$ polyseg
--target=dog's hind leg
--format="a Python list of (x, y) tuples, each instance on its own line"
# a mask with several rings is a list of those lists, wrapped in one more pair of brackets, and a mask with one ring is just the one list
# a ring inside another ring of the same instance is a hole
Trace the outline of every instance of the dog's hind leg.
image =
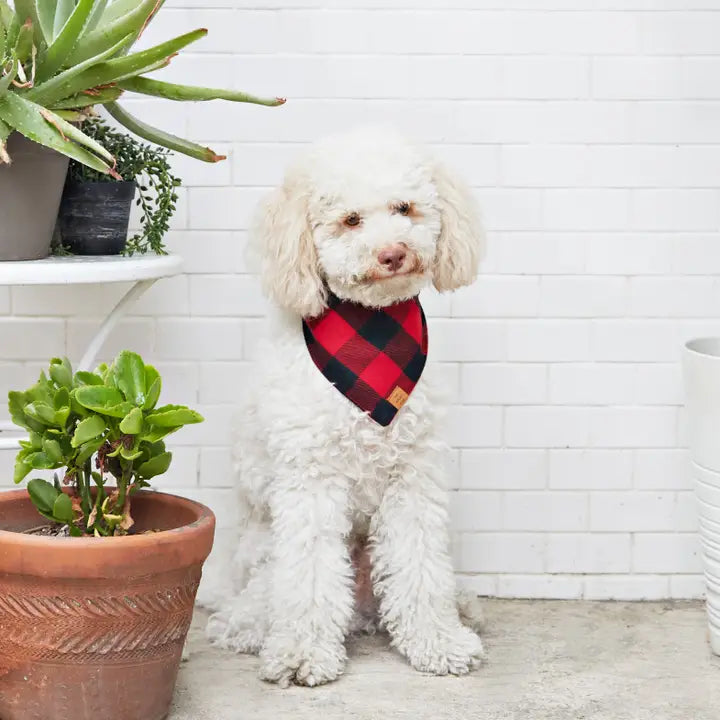
[(266, 562), (254, 569), (247, 584), (240, 594), (221, 610), (209, 617), (206, 634), (214, 645), (240, 653), (257, 654), (262, 646), (268, 629), (269, 619), (268, 605), (269, 599), (269, 585), (270, 567)]

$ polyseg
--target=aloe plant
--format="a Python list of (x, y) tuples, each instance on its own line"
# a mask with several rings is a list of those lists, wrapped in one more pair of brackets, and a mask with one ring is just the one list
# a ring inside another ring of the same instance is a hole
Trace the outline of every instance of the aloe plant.
[(25, 391), (10, 391), (7, 397), (12, 421), (29, 432), (29, 440), (23, 440), (15, 461), (14, 480), (19, 483), (35, 470), (63, 469), (62, 481), (56, 473), (53, 484), (42, 478), (32, 478), (27, 485), (30, 498), (40, 514), (52, 522), (67, 525), (70, 535), (125, 535), (132, 528), (131, 500), (135, 492), (148, 486), (150, 479), (167, 471), (173, 456), (165, 448), (164, 438), (186, 425), (203, 422), (202, 416), (185, 406), (173, 405), (157, 406), (161, 390), (161, 379), (157, 370), (135, 353), (123, 350), (110, 366), (103, 364), (93, 372), (74, 372), (67, 358), (52, 359), (47, 374), (42, 372), (37, 383)]
[(0, 0), (0, 163), (11, 163), (6, 144), (13, 130), (100, 172), (115, 175), (113, 157), (102, 145), (82, 132), (74, 123), (86, 117), (94, 106), (104, 106), (110, 115), (132, 132), (150, 142), (207, 162), (215, 162), (225, 158), (210, 149), (151, 126), (127, 112), (118, 102), (123, 93), (138, 93), (178, 101), (203, 101), (217, 99), (271, 106), (281, 105), (285, 99), (257, 97), (240, 91), (187, 86), (145, 77), (147, 73), (166, 67), (180, 50), (205, 36), (207, 29), (197, 29), (143, 51), (131, 52), (133, 45), (163, 5), (164, 0), (15, 0), (14, 8), (5, 0)]

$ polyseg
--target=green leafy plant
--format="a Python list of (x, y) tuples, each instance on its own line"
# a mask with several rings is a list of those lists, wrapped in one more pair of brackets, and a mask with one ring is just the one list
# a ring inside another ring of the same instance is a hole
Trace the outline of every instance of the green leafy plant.
[[(181, 180), (173, 175), (168, 156), (170, 151), (140, 142), (128, 134), (116, 131), (99, 118), (94, 118), (82, 123), (82, 130), (112, 153), (116, 160), (116, 172), (124, 181), (134, 181), (137, 186), (136, 204), (142, 208), (141, 231), (128, 239), (125, 254), (153, 252), (166, 255), (163, 239), (169, 228), (169, 223), (176, 209), (177, 194), (176, 190), (181, 184)], [(88, 167), (76, 161), (70, 161), (68, 180), (78, 182), (115, 182), (110, 176)]]
[(50, 521), (68, 525), (71, 536), (108, 536), (125, 534), (132, 528), (131, 499), (134, 493), (149, 485), (150, 479), (167, 471), (173, 456), (165, 448), (164, 438), (184, 426), (204, 420), (198, 413), (184, 406), (174, 405), (157, 406), (161, 389), (161, 379), (157, 370), (135, 353), (123, 350), (110, 366), (100, 365), (95, 372), (73, 371), (67, 359), (51, 359), (48, 373), (42, 372), (37, 383), (24, 392), (11, 391), (8, 396), (10, 413), (13, 422), (31, 433), (28, 441), (22, 441), (15, 463), (14, 480), (18, 484), (34, 470), (65, 470), (61, 481), (56, 473), (53, 484), (42, 478), (32, 478), (27, 485), (30, 498), (41, 515)]
[(116, 175), (114, 157), (101, 143), (90, 137), (73, 123), (83, 118), (88, 107), (101, 104), (122, 125), (145, 140), (208, 162), (225, 159), (209, 149), (151, 126), (134, 117), (116, 102), (124, 92), (138, 93), (178, 101), (203, 101), (217, 99), (274, 106), (284, 103), (282, 98), (261, 98), (238, 91), (181, 85), (144, 77), (149, 73), (167, 66), (178, 51), (208, 34), (206, 29), (197, 29), (145, 50), (132, 53), (131, 48), (163, 5), (165, 0), (14, 0), (14, 10), (6, 0), (0, 0), (0, 162), (11, 162), (5, 143), (13, 130), (100, 172)]

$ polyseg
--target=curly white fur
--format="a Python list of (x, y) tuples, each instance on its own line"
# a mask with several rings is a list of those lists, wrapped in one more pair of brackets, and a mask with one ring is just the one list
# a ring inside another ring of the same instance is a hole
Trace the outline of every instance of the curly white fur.
[[(238, 651), (260, 653), (260, 677), (278, 683), (315, 685), (333, 680), (342, 673), (346, 659), (344, 639), (351, 630), (374, 626), (368, 615), (356, 615), (351, 541), (366, 538), (370, 554), (372, 586), (378, 609), (379, 625), (390, 633), (392, 644), (419, 670), (435, 674), (466, 673), (482, 658), (482, 642), (470, 628), (475, 622), (472, 601), (461, 600), (461, 621), (449, 552), (448, 517), (439, 427), (438, 401), (429, 365), (404, 408), (387, 428), (377, 424), (329, 385), (310, 358), (301, 330), (301, 317), (318, 315), (325, 306), (328, 289), (340, 297), (378, 308), (414, 296), (432, 281), (440, 291), (451, 290), (474, 281), (481, 252), (482, 230), (469, 190), (423, 151), (387, 130), (366, 129), (326, 139), (311, 148), (260, 208), (252, 237), (261, 255), (264, 289), (280, 308), (272, 318), (270, 338), (257, 369), (254, 397), (246, 409), (235, 447), (241, 521), (240, 538), (231, 575), (235, 589), (209, 621), (208, 634), (216, 644)], [(393, 272), (377, 260), (382, 249), (399, 245), (407, 250), (407, 259)], [(345, 221), (354, 213), (358, 223)]]

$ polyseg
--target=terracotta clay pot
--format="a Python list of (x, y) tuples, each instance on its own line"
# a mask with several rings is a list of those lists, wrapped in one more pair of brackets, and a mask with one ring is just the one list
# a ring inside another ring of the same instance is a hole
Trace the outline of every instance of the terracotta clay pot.
[(203, 565), (211, 549), (216, 521), (211, 511), (199, 503), (162, 493), (141, 492), (133, 500), (133, 513), (138, 531), (153, 529), (161, 532), (114, 538), (50, 538), (20, 533), (43, 523), (24, 490), (0, 493), (0, 719), (9, 720), (162, 720), (168, 713)]

